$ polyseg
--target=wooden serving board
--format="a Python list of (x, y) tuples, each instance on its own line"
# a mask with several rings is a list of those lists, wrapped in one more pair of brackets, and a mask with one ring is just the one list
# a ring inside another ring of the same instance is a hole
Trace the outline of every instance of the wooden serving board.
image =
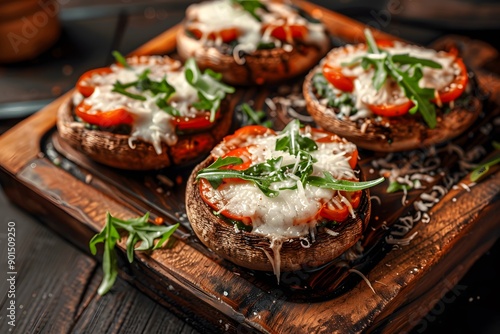
[[(496, 55), (496, 51), (480, 43), (452, 38), (441, 42), (461, 44), (465, 60), (471, 59), (485, 98), (484, 112), (470, 130), (452, 141), (434, 149), (387, 155), (361, 151), (361, 167), (368, 178), (377, 178), (386, 163), (408, 165), (420, 160), (433, 167), (433, 178), (420, 189), (410, 191), (404, 201), (402, 192), (387, 194), (387, 182), (372, 189), (372, 213), (369, 227), (351, 258), (346, 257), (320, 268), (311, 268), (291, 273), (283, 273), (279, 284), (272, 274), (246, 270), (219, 258), (201, 244), (192, 233), (185, 214), (184, 199), (185, 182), (192, 168), (174, 168), (145, 173), (119, 171), (94, 163), (61, 141), (55, 128), (57, 108), (67, 96), (62, 97), (0, 137), (0, 180), (6, 193), (12, 201), (39, 217), (56, 231), (83, 249), (87, 249), (90, 238), (104, 226), (106, 212), (121, 218), (137, 217), (150, 210), (152, 218), (161, 217), (168, 224), (180, 222), (172, 247), (151, 252), (136, 252), (132, 265), (125, 261), (123, 242), (120, 246), (120, 274), (139, 289), (204, 332), (324, 333), (341, 332), (388, 332), (409, 330), (418, 323), (444, 294), (452, 289), (469, 268), (500, 236), (499, 205), (500, 171), (494, 168), (482, 182), (472, 184), (465, 166), (487, 160), (500, 153), (491, 146), (492, 139), (498, 140), (500, 111), (500, 80), (494, 75), (480, 69)], [(310, 13), (321, 15), (336, 43), (355, 42), (363, 39), (363, 24), (305, 2), (299, 2)], [(273, 112), (265, 105), (266, 98), (275, 98), (281, 94), (293, 94), (293, 89), (300, 86), (300, 78), (292, 86), (240, 89), (233, 97), (238, 104), (251, 99), (257, 109), (262, 108), (273, 117), (278, 129), (294, 115), (279, 109)], [(175, 52), (175, 34), (178, 27), (174, 27), (134, 52), (138, 54), (169, 54)], [(460, 156), (462, 152), (478, 152), (477, 156)], [(241, 121), (241, 117), (235, 117), (235, 128)], [(391, 37), (378, 32), (378, 37)], [(307, 122), (307, 114), (300, 115)]]

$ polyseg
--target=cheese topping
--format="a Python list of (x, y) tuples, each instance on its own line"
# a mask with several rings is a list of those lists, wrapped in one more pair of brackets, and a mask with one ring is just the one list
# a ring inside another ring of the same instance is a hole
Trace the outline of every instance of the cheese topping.
[[(119, 109), (124, 109), (133, 117), (133, 122), (129, 142), (129, 147), (134, 148), (134, 141), (141, 140), (152, 144), (157, 154), (162, 154), (161, 142), (165, 142), (168, 145), (174, 145), (177, 141), (176, 129), (173, 121), (175, 117), (183, 117), (190, 118), (201, 114), (192, 104), (199, 101), (198, 90), (187, 82), (184, 71), (179, 62), (166, 57), (155, 56), (127, 58), (129, 67), (125, 67), (114, 64), (110, 66), (111, 72), (95, 73), (82, 84), (94, 87), (93, 93), (86, 97), (79, 93), (74, 94), (73, 101), (75, 107), (82, 102), (91, 108), (86, 113), (93, 114)], [(147, 73), (147, 78), (152, 81), (157, 82), (164, 80), (176, 90), (168, 99), (168, 104), (175, 109), (178, 115), (174, 116), (165, 111), (157, 104), (158, 100), (167, 98), (166, 93), (154, 94), (150, 89), (140, 90), (134, 85), (126, 88), (126, 92), (140, 96), (142, 99), (131, 97), (115, 91), (115, 84), (119, 83), (125, 86), (130, 83), (137, 82), (143, 73)]]
[[(225, 183), (214, 190), (208, 183), (202, 190), (205, 197), (219, 208), (219, 212), (230, 212), (232, 216), (250, 218), (253, 228), (252, 232), (272, 238), (282, 238), (306, 236), (314, 229), (320, 217), (319, 212), (324, 203), (332, 201), (339, 203), (343, 201), (340, 191), (313, 186), (309, 184), (304, 185), (297, 176), (293, 174), (296, 170), (299, 158), (289, 153), (275, 149), (276, 142), (284, 134), (272, 135), (249, 136), (239, 147), (247, 146), (253, 166), (279, 156), (283, 159), (281, 166), (292, 165), (288, 179), (271, 184), (271, 190), (281, 189), (276, 197), (266, 196), (254, 183), (246, 182), (233, 182)], [(358, 180), (356, 174), (350, 165), (349, 159), (357, 147), (353, 144), (339, 138), (335, 142), (317, 143), (317, 150), (309, 152), (314, 159), (313, 170), (311, 175), (322, 176), (325, 170), (337, 179)], [(307, 128), (304, 136), (317, 139), (317, 135)], [(213, 152), (225, 152), (226, 148), (217, 147)], [(297, 189), (284, 189), (295, 185)], [(224, 142), (218, 145), (226, 146), (229, 144)], [(351, 206), (350, 212), (354, 214)]]
[[(311, 22), (301, 16), (293, 7), (283, 4), (260, 1), (267, 9), (259, 8), (255, 10), (255, 14), (259, 17), (260, 21), (255, 18), (250, 12), (245, 10), (242, 6), (230, 0), (214, 0), (191, 5), (186, 12), (186, 30), (191, 31), (195, 30), (201, 33), (200, 41), (206, 46), (219, 46), (223, 44), (222, 31), (231, 29), (236, 30), (237, 43), (233, 52), (236, 57), (239, 50), (249, 54), (256, 51), (260, 43), (274, 43), (275, 47), (283, 47), (288, 49), (285, 45), (295, 45), (291, 30), (287, 27), (294, 26), (301, 26), (306, 28), (307, 32), (301, 39), (304, 43), (321, 46), (325, 44), (327, 37), (322, 24)], [(270, 35), (276, 27), (284, 27), (286, 37), (284, 41)]]
[[(375, 71), (372, 67), (365, 69), (359, 64), (352, 66), (344, 66), (362, 56), (366, 55), (367, 51), (365, 45), (348, 45), (330, 53), (326, 59), (326, 63), (332, 67), (341, 68), (344, 76), (354, 78), (354, 88), (352, 92), (355, 102), (354, 106), (357, 111), (355, 115), (348, 116), (351, 110), (344, 110), (340, 115), (347, 116), (353, 119), (368, 117), (372, 115), (368, 105), (401, 105), (409, 101), (401, 87), (396, 82), (393, 78), (388, 77), (383, 86), (377, 91), (372, 82)], [(412, 57), (431, 60), (440, 64), (442, 68), (422, 67), (423, 76), (418, 85), (423, 88), (430, 88), (439, 91), (444, 89), (450, 85), (456, 76), (460, 74), (461, 70), (455, 62), (455, 56), (445, 52), (438, 52), (434, 50), (395, 41), (393, 46), (387, 47), (383, 47), (382, 49), (393, 55), (402, 55), (406, 54)], [(343, 92), (333, 87), (337, 95), (341, 95)], [(403, 71), (407, 68), (402, 67)]]

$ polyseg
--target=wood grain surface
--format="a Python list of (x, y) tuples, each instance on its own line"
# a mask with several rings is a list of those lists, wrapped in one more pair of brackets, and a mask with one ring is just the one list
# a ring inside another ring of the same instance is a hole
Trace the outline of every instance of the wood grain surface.
[[(456, 152), (441, 147), (439, 172), (426, 189), (417, 189), (410, 192), (405, 203), (401, 204), (401, 194), (386, 194), (387, 183), (372, 189), (372, 194), (382, 200), (380, 204), (373, 203), (372, 221), (362, 242), (364, 250), (360, 257), (347, 263), (347, 267), (335, 262), (319, 270), (311, 268), (285, 274), (278, 285), (271, 274), (246, 270), (217, 257), (196, 239), (185, 216), (184, 191), (190, 168), (162, 170), (154, 173), (127, 173), (99, 165), (67, 147), (54, 130), (56, 114), (62, 97), (0, 138), (0, 179), (6, 193), (12, 201), (38, 215), (56, 231), (82, 249), (86, 249), (91, 235), (102, 228), (106, 211), (125, 219), (150, 211), (153, 217), (163, 217), (168, 224), (178, 221), (183, 226), (176, 232), (172, 248), (134, 254), (135, 262), (131, 265), (123, 260), (124, 243), (120, 244), (120, 276), (203, 332), (327, 333), (338, 332), (389, 332), (410, 330), (467, 271), (477, 258), (487, 250), (500, 235), (500, 225), (497, 217), (500, 188), (500, 171), (495, 170), (484, 180), (475, 185), (470, 182), (468, 173), (461, 170)], [(141, 293), (126, 293), (120, 280), (108, 297), (91, 298), (99, 279), (97, 274), (91, 281), (86, 278), (100, 271), (95, 260), (75, 250), (60, 249), (66, 256), (60, 259), (63, 263), (39, 263), (54, 266), (54, 275), (65, 275), (67, 284), (52, 288), (50, 279), (40, 278), (41, 291), (55, 291), (44, 298), (54, 298), (53, 307), (60, 309), (61, 319), (46, 319), (42, 309), (29, 308), (40, 316), (29, 318), (38, 320), (23, 324), (27, 332), (46, 327), (48, 331), (92, 331), (92, 316), (97, 312), (110, 315), (105, 332), (134, 332), (163, 330), (168, 324), (148, 323), (146, 318), (134, 323), (132, 315), (142, 306)], [(477, 72), (480, 82), (490, 97), (483, 114), (473, 128), (452, 142), (468, 152), (478, 145), (485, 146), (486, 152), (476, 160), (483, 161), (495, 153), (489, 142), (498, 134), (499, 100), (498, 79), (493, 74)], [(407, 230), (414, 238), (406, 245), (396, 246), (388, 242), (395, 225), (406, 215), (413, 214), (416, 203), (435, 186), (444, 186), (448, 189), (428, 211), (432, 221), (428, 223), (419, 222)], [(337, 14), (324, 10), (322, 15), (329, 27), (344, 41), (358, 40), (362, 25)], [(173, 51), (174, 28), (139, 49), (136, 53), (167, 53)], [(272, 87), (259, 90), (239, 91), (234, 98), (239, 102), (252, 99), (258, 107), (264, 107), (264, 97), (276, 95), (276, 90)], [(385, 156), (361, 150), (361, 167), (368, 177), (378, 175), (373, 162)], [(56, 296), (69, 293), (75, 296), (60, 305)], [(74, 262), (74, 271), (66, 272), (67, 262)], [(302, 2), (306, 10), (313, 11), (318, 8)], [(400, 159), (412, 159), (411, 153), (404, 153)], [(356, 273), (363, 273), (371, 287)], [(29, 304), (29, 296), (23, 296), (23, 304)], [(161, 181), (166, 179), (173, 180), (173, 186)]]

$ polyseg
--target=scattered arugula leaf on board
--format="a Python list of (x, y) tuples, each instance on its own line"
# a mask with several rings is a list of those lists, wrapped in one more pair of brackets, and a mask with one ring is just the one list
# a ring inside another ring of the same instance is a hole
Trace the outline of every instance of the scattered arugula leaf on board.
[(396, 181), (392, 181), (388, 186), (386, 192), (388, 193), (392, 193), (404, 190), (409, 190), (413, 189), (414, 185), (404, 184)]
[[(106, 215), (106, 223), (101, 232), (97, 234), (90, 240), (89, 245), (90, 251), (94, 256), (97, 252), (96, 244), (103, 243), (104, 248), (102, 265), (103, 271), (103, 279), (98, 289), (98, 293), (102, 295), (106, 294), (112, 287), (116, 279), (118, 272), (117, 257), (115, 247), (117, 242), (121, 240), (119, 230), (128, 232), (128, 238), (126, 243), (127, 257), (131, 264), (133, 261), (133, 254), (134, 250), (153, 250), (162, 247), (177, 228), (179, 224), (169, 226), (163, 225), (154, 225), (148, 222), (149, 218), (149, 212), (141, 217), (125, 220), (114, 217), (108, 212)], [(139, 247), (134, 246), (141, 240)], [(160, 239), (155, 245), (153, 241)]]
[(487, 175), (491, 167), (496, 166), (494, 165), (500, 164), (500, 156), (497, 156), (497, 157), (490, 160), (485, 163), (484, 163), (477, 167), (472, 171), (470, 175), (470, 179), (473, 183), (478, 181)]
[(245, 103), (241, 104), (241, 109), (247, 117), (247, 122), (245, 122), (245, 125), (261, 125), (266, 127), (271, 128), (273, 124), (271, 120), (266, 120), (267, 116), (265, 112), (261, 110), (255, 111), (249, 104)]

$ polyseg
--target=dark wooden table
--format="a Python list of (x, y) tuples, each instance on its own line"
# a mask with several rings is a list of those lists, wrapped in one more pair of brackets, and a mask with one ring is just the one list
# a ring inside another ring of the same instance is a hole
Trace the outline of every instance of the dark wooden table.
[[(110, 293), (102, 297), (96, 291), (103, 275), (99, 262), (84, 249), (78, 249), (60, 235), (46, 227), (41, 221), (9, 203), (4, 194), (0, 191), (0, 266), (3, 274), (0, 285), (0, 333), (190, 333), (205, 332), (198, 325), (196, 317), (185, 318), (174, 308), (166, 309), (120, 278)], [(12, 94), (4, 94), (0, 99), (0, 108), (30, 108), (37, 109), (61, 93), (70, 89), (79, 74), (87, 68), (102, 66), (110, 61), (108, 54), (113, 48), (127, 53), (181, 20), (187, 1), (147, 1), (141, 2), (107, 1), (105, 5), (97, 1), (71, 1), (65, 5), (61, 14), (63, 33), (61, 40), (52, 50), (35, 61), (1, 68), (0, 84), (5, 88), (13, 77), (31, 86), (30, 90), (21, 84), (8, 85)], [(481, 333), (500, 333), (499, 306), (500, 295), (499, 280), (500, 242), (497, 242), (435, 306), (414, 329), (414, 333), (430, 332)], [(463, 34), (499, 43), (491, 26), (462, 30), (428, 21), (424, 29), (418, 18), (400, 19), (394, 16), (389, 19), (386, 13), (389, 7), (379, 4), (367, 8), (368, 1), (356, 1), (336, 7), (327, 1), (314, 1), (373, 25), (378, 24), (385, 30), (410, 40), (425, 44), (440, 36), (451, 32)], [(16, 309), (15, 327), (9, 326), (8, 297), (7, 228), (15, 224), (15, 264), (16, 278), (15, 293)], [(15, 125), (21, 118), (0, 119), (0, 134)]]

